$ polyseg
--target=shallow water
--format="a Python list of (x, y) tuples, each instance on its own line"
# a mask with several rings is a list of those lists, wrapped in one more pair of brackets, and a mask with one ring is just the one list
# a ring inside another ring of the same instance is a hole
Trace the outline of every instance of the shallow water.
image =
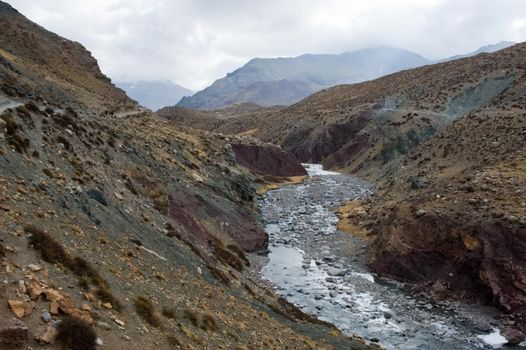
[(371, 192), (369, 185), (353, 177), (323, 170), (319, 165), (306, 165), (311, 176), (304, 184), (286, 186), (267, 193), (258, 203), (266, 230), (270, 237), (268, 261), (261, 273), (274, 287), (277, 293), (298, 306), (304, 311), (316, 315), (321, 319), (332, 323), (345, 333), (360, 335), (370, 340), (377, 340), (388, 349), (492, 349), (503, 344), (497, 329), (488, 335), (475, 329), (474, 322), (493, 323), (491, 316), (480, 309), (455, 303), (435, 303), (393, 281), (376, 276), (368, 271), (366, 264), (366, 245), (361, 239), (338, 231), (335, 226), (338, 220), (334, 212), (343, 201), (368, 196)]

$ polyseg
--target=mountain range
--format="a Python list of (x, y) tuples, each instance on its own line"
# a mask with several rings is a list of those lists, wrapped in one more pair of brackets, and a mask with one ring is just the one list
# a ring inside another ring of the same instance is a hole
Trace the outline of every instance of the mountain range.
[[(317, 91), (336, 85), (362, 82), (403, 70), (436, 63), (413, 52), (403, 49), (387, 47), (373, 47), (340, 54), (307, 54), (296, 57), (284, 58), (255, 58), (240, 68), (215, 81), (213, 84), (191, 96), (182, 98), (178, 106), (196, 109), (219, 109), (240, 102), (252, 102), (262, 106), (283, 105), (290, 105)], [(514, 44), (510, 42), (502, 42), (497, 44), (486, 46), (466, 55), (455, 56), (441, 61), (446, 61), (478, 54), (484, 52), (491, 52)]]
[(142, 81), (122, 82), (116, 81), (116, 86), (124, 90), (128, 96), (137, 101), (141, 105), (155, 111), (165, 106), (172, 105), (185, 96), (192, 95), (192, 91), (170, 81)]

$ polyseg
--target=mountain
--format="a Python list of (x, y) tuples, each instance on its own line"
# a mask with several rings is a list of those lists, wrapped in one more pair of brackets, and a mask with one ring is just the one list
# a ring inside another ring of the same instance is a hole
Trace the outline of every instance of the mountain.
[(431, 62), (424, 58), (407, 50), (385, 47), (377, 47), (339, 54), (308, 54), (292, 58), (254, 59), (225, 77), (214, 82), (210, 87), (198, 92), (192, 96), (183, 98), (177, 105), (184, 107), (198, 109), (218, 109), (234, 103), (249, 101), (263, 106), (280, 105), (289, 105), (298, 101), (314, 92), (334, 85), (364, 81), (405, 69), (421, 66)]
[(340, 84), (356, 83), (373, 79), (406, 69), (474, 56), (483, 53), (491, 53), (510, 46), (515, 43), (504, 41), (496, 44), (484, 46), (473, 52), (433, 62), (407, 50), (385, 47), (369, 48), (337, 55), (323, 54), (309, 54), (291, 58), (253, 59), (245, 65), (223, 78), (216, 81), (209, 87), (191, 96), (183, 98), (177, 105), (195, 109), (219, 109), (238, 102), (253, 102), (262, 106), (285, 105), (291, 105), (317, 91)]
[(135, 100), (141, 105), (155, 111), (163, 107), (173, 105), (179, 101), (183, 97), (192, 95), (192, 91), (170, 81), (136, 81), (134, 82), (116, 82), (117, 86), (125, 91), (131, 98)]
[(492, 53), (508, 47), (512, 46), (516, 44), (515, 42), (506, 41), (502, 41), (495, 44), (492, 44), (481, 47), (478, 49), (472, 52), (465, 54), (456, 55), (439, 61), (437, 62), (444, 62), (468, 57), (475, 56), (482, 53)]
[(228, 137), (183, 128), (141, 108), (102, 74), (96, 61), (82, 45), (60, 37), (31, 22), (7, 4), (0, 1), (0, 211), (0, 254), (2, 283), (0, 292), (0, 349), (69, 349), (92, 350), (101, 345), (108, 349), (204, 349), (268, 348), (313, 349), (372, 349), (361, 339), (342, 335), (331, 325), (305, 314), (256, 280), (248, 270), (250, 263), (248, 252), (267, 250), (268, 236), (257, 222), (253, 200), (258, 190), (275, 176), (305, 175), (305, 170), (297, 160), (278, 147), (240, 136)]
[[(348, 206), (359, 210), (341, 210), (342, 227), (351, 227), (354, 234), (360, 227), (370, 240), (370, 266), (381, 274), (388, 274), (432, 293), (437, 298), (457, 298), (496, 305), (507, 314), (502, 317), (520, 329), (520, 339), (525, 340), (526, 324), (526, 274), (524, 258), (526, 254), (526, 205), (523, 198), (526, 184), (526, 43), (521, 43), (499, 51), (403, 71), (374, 80), (356, 84), (336, 86), (316, 93), (289, 107), (248, 111), (222, 118), (220, 123), (194, 123), (189, 113), (174, 120), (188, 125), (201, 126), (207, 130), (221, 133), (250, 135), (280, 145), (303, 162), (324, 164), (326, 168), (350, 172), (369, 179), (378, 187), (377, 193), (369, 200)], [(218, 111), (202, 112), (209, 119)]]

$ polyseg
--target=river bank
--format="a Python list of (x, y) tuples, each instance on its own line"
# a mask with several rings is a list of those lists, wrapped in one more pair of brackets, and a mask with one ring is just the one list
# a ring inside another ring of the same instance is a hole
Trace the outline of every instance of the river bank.
[(466, 305), (454, 302), (435, 302), (404, 284), (377, 276), (369, 272), (366, 264), (367, 244), (362, 238), (338, 231), (336, 227), (338, 220), (335, 212), (343, 202), (366, 197), (372, 192), (372, 186), (358, 179), (347, 175), (323, 171), (320, 166), (308, 165), (309, 176), (304, 183), (286, 186), (269, 192), (258, 200), (262, 223), (269, 236), (269, 252), (267, 258), (261, 258), (261, 277), (269, 282), (277, 293), (307, 312), (335, 325), (346, 334), (355, 334), (363, 336), (371, 342), (377, 342), (391, 349), (489, 349), (501, 346), (505, 341), (496, 328), (493, 309)]

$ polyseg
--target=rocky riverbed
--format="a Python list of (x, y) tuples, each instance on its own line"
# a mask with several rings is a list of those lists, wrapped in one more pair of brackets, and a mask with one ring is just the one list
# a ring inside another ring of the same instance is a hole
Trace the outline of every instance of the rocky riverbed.
[(369, 272), (366, 265), (367, 244), (360, 238), (336, 230), (337, 217), (334, 212), (345, 201), (370, 195), (372, 189), (368, 184), (351, 176), (325, 171), (318, 165), (306, 165), (310, 176), (303, 184), (286, 186), (269, 192), (257, 202), (261, 212), (261, 219), (270, 237), (268, 258), (261, 269), (261, 276), (270, 282), (278, 294), (300, 307), (303, 311), (316, 315), (321, 319), (332, 323), (345, 333), (360, 335), (372, 342), (377, 342), (390, 349), (489, 349), (501, 347), (506, 341), (500, 334), (493, 317), (495, 310), (452, 302), (435, 302), (401, 283), (377, 276)]

